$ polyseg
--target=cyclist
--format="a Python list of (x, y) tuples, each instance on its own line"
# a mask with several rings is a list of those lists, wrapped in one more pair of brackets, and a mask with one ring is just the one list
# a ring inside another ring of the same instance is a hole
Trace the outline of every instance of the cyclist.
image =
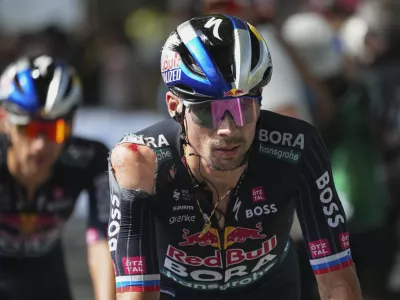
[(81, 99), (81, 89), (80, 80), (73, 68), (64, 62), (48, 56), (43, 55), (31, 58), (25, 57), (19, 59), (8, 66), (2, 75), (0, 89), (3, 132), (0, 136), (0, 299), (14, 300), (31, 299), (50, 299), (67, 300), (71, 299), (61, 240), (62, 228), (72, 213), (78, 196), (84, 189), (88, 192), (90, 212), (86, 238), (88, 243), (88, 261), (93, 282), (96, 299), (113, 299), (115, 295), (113, 267), (108, 250), (106, 236), (109, 208), (109, 189), (106, 158), (109, 150), (101, 143), (71, 136), (74, 113)]
[(267, 111), (260, 111), (261, 91), (269, 82), (272, 74), (272, 63), (267, 44), (254, 27), (240, 19), (227, 15), (208, 15), (194, 18), (181, 24), (168, 38), (162, 50), (161, 61), (162, 76), (169, 90), (166, 94), (166, 101), (172, 119), (163, 121), (134, 134), (128, 134), (113, 149), (110, 155), (111, 210), (108, 233), (110, 250), (115, 268), (118, 299), (130, 300), (175, 299), (300, 299), (297, 259), (289, 235), (296, 207), (305, 237), (311, 265), (317, 278), (322, 299), (358, 300), (362, 298), (349, 246), (345, 215), (333, 183), (330, 165), (323, 142), (315, 127), (303, 121)]

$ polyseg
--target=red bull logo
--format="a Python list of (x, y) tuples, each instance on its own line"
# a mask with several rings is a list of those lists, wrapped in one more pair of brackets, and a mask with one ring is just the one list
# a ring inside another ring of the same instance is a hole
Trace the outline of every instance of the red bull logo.
[(39, 216), (36, 214), (18, 214), (20, 215), (2, 217), (2, 223), (12, 227), (19, 230), (22, 234), (31, 234), (39, 230), (41, 230), (49, 226), (54, 226), (58, 224), (57, 218), (53, 216)]
[[(224, 235), (224, 249), (226, 249), (233, 244), (238, 243), (243, 243), (249, 239), (264, 239), (268, 236), (265, 234), (260, 234), (263, 229), (260, 222), (256, 224), (256, 229), (229, 226), (225, 228)], [(221, 243), (218, 231), (216, 228), (212, 228), (202, 236), (200, 232), (189, 235), (189, 230), (183, 228), (183, 236), (182, 236), (185, 241), (179, 243), (180, 246), (187, 246), (196, 244), (202, 246), (211, 246), (217, 248), (221, 251)]]
[[(277, 245), (277, 239), (275, 235), (269, 239), (265, 241), (261, 244), (261, 248), (251, 251), (247, 252), (241, 249), (228, 249), (225, 254), (225, 263), (226, 267), (239, 264), (247, 260), (256, 260), (260, 258), (264, 257), (270, 253)], [(202, 265), (208, 267), (218, 267), (223, 268), (222, 260), (221, 251), (215, 250), (213, 255), (206, 257), (200, 257), (188, 255), (185, 251), (181, 250), (169, 245), (167, 252), (167, 257), (171, 258), (174, 261), (183, 264), (191, 266), (200, 266)]]
[(182, 71), (179, 67), (181, 62), (181, 58), (179, 54), (175, 52), (169, 51), (163, 55), (163, 56), (161, 60), (161, 71), (164, 82), (168, 83), (181, 80)]
[(22, 214), (20, 216), (21, 223), (21, 227), (20, 228), (23, 233), (33, 233), (35, 230), (37, 226), (38, 219), (36, 215)]
[(224, 93), (224, 96), (227, 97), (235, 97), (240, 96), (244, 94), (243, 90), (233, 88), (229, 91)]
[(240, 227), (234, 227), (230, 226), (225, 229), (225, 234), (224, 249), (226, 249), (230, 246), (235, 243), (244, 243), (246, 240), (251, 239), (264, 239), (267, 237), (266, 234), (260, 234), (260, 233), (263, 229), (261, 225), (261, 222), (260, 222), (256, 224), (256, 229), (252, 229)]
[(181, 246), (186, 246), (193, 245), (197, 244), (201, 246), (208, 246), (208, 245), (221, 249), (221, 245), (219, 236), (218, 231), (216, 228), (212, 228), (202, 236), (200, 238), (201, 232), (196, 233), (189, 235), (189, 230), (185, 229), (183, 229), (183, 239), (185, 239), (185, 241), (178, 244)]
[(178, 69), (181, 62), (181, 58), (178, 52), (169, 52), (161, 58), (161, 72), (165, 72), (171, 70)]

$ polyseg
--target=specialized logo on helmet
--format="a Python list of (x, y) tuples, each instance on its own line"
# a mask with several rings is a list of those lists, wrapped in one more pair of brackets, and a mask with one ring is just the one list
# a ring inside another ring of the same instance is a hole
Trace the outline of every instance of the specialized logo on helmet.
[(39, 70), (40, 75), (45, 76), (47, 75), (48, 67), (53, 63), (53, 59), (51, 57), (44, 55), (39, 57), (38, 57), (33, 61), (33, 65)]
[(220, 24), (221, 24), (223, 20), (221, 19), (217, 19), (214, 17), (212, 17), (204, 26), (205, 28), (209, 28), (213, 27), (213, 33), (214, 37), (222, 41), (222, 39), (219, 35), (219, 32), (218, 32)]
[(233, 88), (229, 91), (224, 93), (224, 96), (227, 97), (236, 97), (241, 96), (245, 94), (243, 91), (243, 90)]

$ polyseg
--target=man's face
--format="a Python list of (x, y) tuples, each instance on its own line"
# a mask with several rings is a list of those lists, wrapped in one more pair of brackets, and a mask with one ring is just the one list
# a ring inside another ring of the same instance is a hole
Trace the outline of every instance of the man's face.
[(38, 175), (49, 170), (58, 159), (63, 148), (63, 143), (64, 139), (57, 141), (55, 139), (63, 135), (62, 128), (54, 128), (53, 135), (50, 134), (52, 126), (58, 126), (55, 124), (48, 124), (44, 126), (49, 126), (46, 132), (43, 128), (43, 133), (37, 132), (34, 135), (32, 128), (27, 127), (33, 125), (16, 125), (8, 122), (8, 130), (7, 130), (14, 156), (19, 166), (23, 167), (23, 172), (27, 174)]
[[(185, 114), (185, 127), (187, 136), (190, 144), (197, 152), (201, 157), (212, 169), (220, 171), (227, 171), (236, 169), (241, 166), (248, 151), (254, 139), (257, 121), (257, 118), (249, 124), (242, 126), (237, 126), (229, 113), (226, 113), (218, 128), (216, 129), (210, 129), (197, 125), (193, 120), (193, 115), (187, 110)], [(257, 111), (257, 117), (259, 116), (259, 105)]]

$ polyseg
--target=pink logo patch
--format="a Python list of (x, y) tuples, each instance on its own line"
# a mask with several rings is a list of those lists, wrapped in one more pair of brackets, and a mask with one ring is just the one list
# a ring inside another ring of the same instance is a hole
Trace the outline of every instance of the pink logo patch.
[(122, 257), (122, 262), (125, 274), (128, 275), (142, 274), (146, 273), (145, 257), (141, 256), (136, 256), (134, 257)]
[(260, 185), (259, 187), (254, 187), (252, 190), (252, 199), (253, 203), (255, 203), (265, 201), (265, 197), (263, 189)]
[(87, 245), (91, 245), (98, 241), (99, 239), (99, 235), (96, 229), (92, 228), (88, 228), (86, 232), (86, 241)]
[(332, 252), (331, 251), (330, 246), (327, 239), (323, 239), (321, 240), (320, 240), (309, 242), (309, 248), (313, 259), (315, 259), (331, 255)]
[(349, 237), (349, 236), (348, 232), (344, 232), (344, 233), (339, 234), (339, 237), (341, 245), (342, 250), (346, 250), (346, 249), (350, 248)]

